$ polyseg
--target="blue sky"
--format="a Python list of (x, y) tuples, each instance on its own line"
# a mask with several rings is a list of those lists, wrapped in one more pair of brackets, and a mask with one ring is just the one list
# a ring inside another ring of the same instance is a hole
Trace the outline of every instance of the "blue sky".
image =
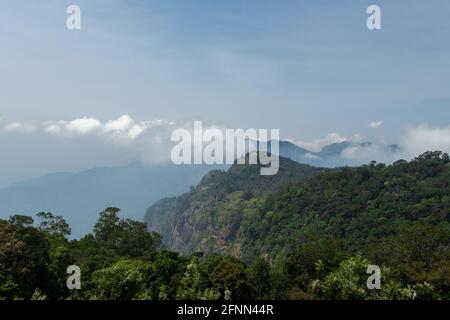
[[(0, 13), (0, 126), (6, 126), (14, 122), (32, 124), (89, 117), (105, 122), (126, 114), (138, 121), (157, 119), (178, 122), (201, 120), (234, 128), (280, 128), (282, 138), (298, 141), (314, 141), (332, 133), (348, 138), (358, 134), (362, 139), (401, 143), (409, 130), (425, 126), (446, 135), (450, 120), (450, 2), (443, 0), (419, 1), (415, 0), (377, 1), (289, 1), (234, 0), (146, 1), (95, 0), (85, 1), (2, 1)], [(117, 158), (123, 151), (119, 147), (90, 139), (71, 140), (71, 146), (63, 155), (56, 154), (53, 147), (67, 144), (52, 137), (0, 131), (0, 147), (8, 157), (0, 161), (0, 176), (9, 181), (55, 170), (76, 170), (105, 163), (106, 159)], [(78, 4), (82, 11), (82, 30), (68, 31), (65, 27), (66, 9), (69, 4)], [(366, 7), (371, 4), (380, 5), (382, 12), (382, 30), (370, 31), (366, 28)], [(51, 156), (53, 160), (44, 159), (39, 163), (27, 161), (32, 155)], [(371, 128), (369, 122), (383, 121), (379, 127)]]

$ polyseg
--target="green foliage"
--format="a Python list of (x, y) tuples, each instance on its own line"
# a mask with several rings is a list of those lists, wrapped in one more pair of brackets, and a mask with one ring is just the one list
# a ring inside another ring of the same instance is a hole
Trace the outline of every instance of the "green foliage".
[(55, 216), (51, 213), (47, 212), (41, 212), (36, 215), (40, 222), (38, 228), (43, 231), (53, 236), (66, 237), (70, 235), (71, 231), (69, 226), (64, 219), (60, 216)]
[[(32, 216), (14, 215), (7, 221), (0, 220), (0, 299), (204, 299), (450, 299), (450, 161), (448, 155), (438, 152), (428, 152), (409, 162), (400, 161), (388, 166), (374, 163), (356, 168), (326, 170), (303, 166), (283, 160), (279, 177), (261, 177), (257, 166), (233, 166), (228, 172), (214, 171), (207, 175), (196, 188), (176, 199), (163, 200), (148, 212), (165, 223), (166, 245), (185, 254), (161, 250), (162, 238), (158, 233), (149, 232), (145, 223), (119, 218), (119, 208), (107, 208), (101, 213), (92, 233), (78, 240), (69, 240), (70, 228), (63, 218), (46, 212), (37, 213), (37, 227)], [(81, 267), (82, 290), (66, 289), (67, 267), (74, 264)], [(368, 289), (366, 285), (368, 277), (367, 268), (370, 263), (381, 267), (381, 289)]]
[[(426, 152), (410, 162), (400, 160), (389, 166), (373, 163), (356, 168), (344, 168), (320, 171), (304, 171), (312, 178), (295, 181), (283, 177), (284, 183), (260, 179), (251, 173), (251, 168), (235, 166), (227, 172), (213, 172), (206, 176), (196, 189), (178, 198), (164, 201), (164, 206), (156, 205), (149, 209), (148, 216), (154, 215), (160, 217), (171, 211), (171, 221), (166, 224), (165, 234), (170, 239), (177, 239), (168, 245), (187, 254), (199, 249), (207, 253), (218, 252), (239, 257), (247, 264), (251, 264), (264, 255), (272, 266), (271, 297), (282, 297), (308, 299), (318, 297), (311, 287), (312, 281), (338, 268), (341, 262), (359, 251), (380, 265), (387, 265), (400, 282), (411, 287), (428, 282), (441, 297), (449, 297), (449, 273), (450, 173), (449, 156), (440, 152)], [(320, 259), (323, 267), (319, 275), (315, 265)], [(259, 293), (261, 288), (256, 285), (255, 290)]]
[(116, 208), (107, 208), (106, 210), (100, 213), (100, 217), (98, 221), (95, 225), (93, 235), (96, 241), (100, 242), (101, 246), (105, 249), (115, 253), (119, 256), (126, 256), (134, 258), (149, 258), (161, 244), (161, 238), (158, 234), (147, 232), (146, 224), (128, 219), (124, 220), (119, 218), (118, 215), (120, 209)]
[(153, 270), (152, 265), (139, 260), (137, 260), (126, 258), (118, 261), (109, 267), (98, 270), (93, 273), (91, 282), (92, 288), (90, 294), (92, 298), (105, 300), (127, 300), (145, 298), (152, 299), (151, 293), (145, 294), (146, 289), (147, 279), (157, 270)]
[(0, 273), (2, 280), (0, 285), (7, 293), (4, 298), (14, 298), (19, 297), (30, 298), (34, 292), (36, 288), (45, 288), (49, 275), (48, 269), (49, 257), (49, 244), (44, 234), (30, 225), (31, 219), (24, 219), (23, 216), (15, 216), (10, 219), (10, 223), (6, 223), (0, 222)]
[(10, 299), (14, 298), (17, 294), (19, 290), (19, 288), (17, 284), (13, 282), (9, 275), (6, 274), (5, 270), (0, 270), (0, 300), (9, 299)]
[(230, 297), (233, 299), (250, 299), (254, 295), (252, 286), (247, 276), (245, 263), (235, 258), (225, 256), (220, 259), (213, 269), (209, 276), (210, 280), (214, 287), (219, 289), (224, 297), (226, 289), (230, 291)]
[(401, 229), (398, 234), (383, 239), (371, 246), (368, 250), (368, 255), (377, 263), (395, 266), (395, 271), (397, 275), (403, 282), (410, 283), (427, 283), (434, 287), (443, 296), (447, 296), (450, 291), (450, 233), (443, 230), (443, 228), (424, 223), (405, 226)]
[(32, 217), (21, 215), (12, 215), (9, 220), (9, 224), (14, 226), (18, 228), (27, 228), (32, 226), (34, 222), (34, 220)]
[[(418, 284), (411, 288), (410, 286), (404, 287), (402, 283), (393, 278), (391, 272), (388, 268), (383, 268), (381, 272), (382, 278), (382, 284), (380, 289), (368, 289), (366, 284), (367, 282), (367, 268), (370, 264), (368, 260), (364, 258), (360, 255), (356, 255), (342, 262), (338, 268), (329, 273), (321, 280), (315, 280), (312, 284), (313, 289), (317, 295), (326, 299), (355, 300), (395, 300), (414, 299), (418, 297), (418, 289), (422, 290), (422, 295), (426, 294), (430, 296), (432, 290), (432, 286), (425, 286)], [(323, 267), (322, 261), (317, 262), (317, 268), (320, 272)]]
[(219, 298), (220, 294), (217, 290), (210, 288), (204, 288), (202, 277), (199, 271), (198, 263), (196, 258), (193, 258), (186, 268), (186, 271), (177, 289), (176, 298), (182, 300), (215, 300)]
[[(286, 278), (288, 284), (295, 284), (296, 294), (298, 295), (300, 290), (306, 298), (311, 292), (310, 288), (311, 282), (322, 274), (326, 274), (338, 267), (340, 263), (348, 254), (345, 250), (342, 241), (330, 238), (322, 238), (312, 235), (298, 248), (287, 255), (282, 264), (283, 268), (283, 272)], [(318, 261), (321, 261), (321, 269), (317, 270), (316, 265)]]
[[(161, 233), (166, 247), (186, 255), (190, 255), (196, 251), (203, 251), (207, 253), (219, 252), (227, 254), (233, 254), (233, 249), (239, 248), (230, 248), (225, 252), (219, 251), (223, 246), (221, 242), (235, 241), (239, 236), (239, 230), (244, 218), (258, 211), (266, 194), (288, 189), (290, 185), (327, 170), (300, 164), (285, 158), (280, 158), (280, 170), (276, 176), (260, 176), (260, 165), (233, 165), (227, 172), (214, 170), (205, 175), (197, 187), (179, 197), (160, 200), (147, 211), (145, 220), (154, 229)], [(258, 255), (254, 252), (245, 262), (250, 262), (250, 260)], [(183, 234), (174, 241), (173, 233)], [(253, 247), (247, 243), (246, 247)], [(187, 219), (189, 224), (184, 223)]]
[(266, 299), (270, 298), (271, 291), (272, 287), (271, 271), (271, 267), (267, 260), (259, 256), (253, 263), (247, 271), (249, 280), (255, 291), (256, 297), (259, 299)]

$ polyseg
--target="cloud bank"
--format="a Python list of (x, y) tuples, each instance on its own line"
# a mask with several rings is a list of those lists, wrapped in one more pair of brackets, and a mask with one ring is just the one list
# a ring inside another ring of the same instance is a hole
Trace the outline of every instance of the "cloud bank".
[[(1, 126), (3, 132), (11, 134), (29, 134), (55, 137), (59, 138), (94, 137), (106, 142), (124, 147), (137, 158), (152, 163), (169, 162), (170, 152), (173, 143), (169, 140), (174, 129), (184, 128), (192, 132), (192, 123), (182, 124), (160, 119), (137, 121), (125, 114), (115, 119), (103, 121), (88, 116), (70, 120), (50, 120), (39, 123), (35, 121), (15, 122), (6, 122), (4, 117)], [(434, 127), (427, 125), (421, 125), (406, 130), (398, 139), (399, 145), (382, 143), (375, 141), (366, 142), (362, 137), (357, 134), (351, 137), (346, 137), (336, 133), (329, 133), (325, 137), (309, 141), (290, 139), (286, 139), (311, 152), (308, 156), (312, 158), (317, 157), (313, 153), (321, 151), (324, 146), (337, 143), (349, 142), (349, 146), (342, 150), (339, 156), (353, 164), (366, 163), (373, 160), (388, 163), (402, 158), (411, 159), (426, 151), (440, 150), (444, 152), (450, 153), (450, 127)], [(224, 132), (226, 127), (222, 125), (205, 126), (204, 130), (211, 128)], [(382, 127), (383, 121), (375, 121), (368, 124), (372, 128)]]
[(173, 126), (175, 123), (164, 120), (156, 120), (136, 121), (128, 115), (122, 115), (121, 117), (103, 122), (95, 118), (90, 117), (86, 117), (70, 120), (50, 120), (37, 124), (34, 122), (12, 122), (3, 126), (4, 132), (17, 133), (42, 133), (57, 136), (67, 137), (80, 136), (89, 136), (89, 135), (111, 139), (117, 142), (124, 143), (130, 143), (137, 140), (153, 129)]
[(407, 152), (408, 150), (410, 156), (417, 155), (426, 151), (430, 151), (439, 150), (445, 152), (450, 153), (450, 126), (441, 128), (437, 127), (431, 127), (427, 125), (422, 125), (417, 127), (410, 129), (404, 137), (402, 141), (402, 144)]
[[(427, 125), (420, 125), (415, 127), (411, 127), (398, 137), (397, 144), (388, 144), (376, 141), (364, 140), (361, 136), (357, 134), (349, 138), (340, 135), (336, 133), (331, 133), (322, 138), (310, 141), (298, 141), (292, 140), (295, 144), (312, 152), (320, 152), (324, 146), (335, 143), (349, 142), (349, 146), (343, 149), (339, 156), (343, 159), (348, 160), (348, 164), (360, 164), (367, 163), (373, 160), (378, 162), (391, 163), (396, 160), (403, 159), (410, 160), (427, 151), (434, 151), (439, 150), (450, 154), (450, 126), (446, 127), (434, 127)], [(379, 128), (383, 122), (371, 122), (370, 127), (375, 128)]]

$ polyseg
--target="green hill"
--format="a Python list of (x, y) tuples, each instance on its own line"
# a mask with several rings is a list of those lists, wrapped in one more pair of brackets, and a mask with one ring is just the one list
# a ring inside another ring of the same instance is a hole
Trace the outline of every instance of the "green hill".
[(226, 171), (214, 170), (205, 175), (196, 188), (178, 197), (162, 199), (149, 208), (144, 219), (151, 231), (159, 232), (163, 237), (166, 247), (184, 254), (190, 254), (195, 251), (214, 252), (226, 252), (237, 256), (241, 256), (240, 247), (232, 247), (234, 243), (238, 244), (239, 232), (242, 220), (264, 203), (265, 197), (286, 187), (286, 185), (297, 183), (327, 170), (300, 164), (285, 158), (280, 158), (280, 169), (277, 175), (271, 176), (260, 176), (260, 165), (234, 165)]
[(409, 229), (425, 225), (433, 230), (450, 234), (450, 176), (448, 155), (437, 152), (428, 152), (410, 162), (400, 160), (389, 166), (373, 163), (355, 168), (346, 167), (332, 170), (326, 170), (297, 164), (287, 159), (282, 159), (280, 174), (274, 177), (259, 177), (257, 166), (235, 165), (226, 172), (214, 171), (207, 174), (196, 188), (177, 198), (163, 199), (148, 209), (145, 220), (152, 231), (161, 233), (168, 248), (183, 254), (191, 254), (196, 251), (226, 253), (252, 263), (257, 256), (267, 256), (271, 262), (284, 257), (311, 239), (330, 238), (339, 240), (346, 249), (352, 252), (375, 250), (380, 241), (393, 241)]
[[(161, 250), (161, 235), (148, 231), (145, 223), (119, 217), (119, 209), (110, 207), (101, 212), (92, 232), (80, 239), (69, 240), (70, 227), (62, 217), (46, 212), (39, 213), (36, 220), (29, 216), (15, 215), (6, 220), (0, 220), (0, 299), (111, 299), (116, 300), (139, 299), (345, 299), (450, 299), (450, 163), (448, 155), (440, 152), (428, 152), (409, 162), (401, 160), (389, 166), (373, 163), (359, 167), (329, 170), (300, 165), (282, 158), (279, 174), (271, 177), (259, 176), (259, 166), (232, 166), (227, 172), (213, 171), (206, 175), (198, 186), (180, 197), (162, 200), (148, 210), (147, 219), (161, 229), (167, 239), (165, 246), (183, 253)], [(80, 266), (82, 285), (80, 290), (69, 290), (66, 286), (68, 265)], [(380, 286), (376, 289), (368, 286), (374, 270), (380, 274)]]

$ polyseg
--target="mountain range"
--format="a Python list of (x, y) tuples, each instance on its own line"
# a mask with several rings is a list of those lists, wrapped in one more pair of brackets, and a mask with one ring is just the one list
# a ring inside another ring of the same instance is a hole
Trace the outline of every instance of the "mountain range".
[(6, 218), (12, 214), (18, 214), (33, 215), (42, 211), (51, 212), (58, 215), (62, 215), (72, 226), (72, 237), (79, 237), (91, 230), (99, 212), (108, 207), (116, 207), (121, 208), (123, 217), (142, 220), (143, 213), (151, 203), (163, 197), (173, 196), (189, 190), (190, 186), (196, 185), (203, 175), (211, 170), (211, 166), (184, 166), (166, 165), (150, 166), (139, 163), (133, 163), (127, 166), (117, 167), (99, 167), (77, 173), (52, 173), (33, 179), (17, 183), (0, 190), (0, 218)]
[[(357, 252), (375, 248), (382, 239), (398, 236), (401, 243), (405, 231), (416, 237), (428, 237), (423, 230), (446, 234), (445, 240), (435, 240), (448, 257), (450, 210), (449, 201), (450, 162), (448, 155), (437, 152), (428, 152), (409, 162), (401, 159), (390, 165), (372, 163), (364, 166), (328, 169), (299, 164), (287, 158), (280, 158), (280, 170), (278, 176), (260, 176), (257, 165), (234, 165), (227, 171), (212, 171), (205, 176), (196, 188), (180, 196), (160, 200), (148, 209), (145, 220), (150, 230), (160, 233), (163, 237), (166, 248), (187, 255), (202, 252), (207, 255), (218, 253), (234, 256), (250, 263), (262, 255), (273, 262), (312, 239), (338, 239), (351, 251)], [(413, 247), (423, 245), (415, 237), (413, 242), (404, 244)], [(418, 266), (421, 272), (426, 267)]]
[[(39, 177), (13, 184), (0, 190), (0, 218), (6, 218), (12, 214), (22, 214), (33, 215), (38, 212), (47, 211), (63, 216), (72, 226), (72, 237), (79, 237), (90, 230), (96, 219), (98, 212), (109, 206), (114, 206), (122, 209), (122, 216), (135, 219), (141, 220), (148, 207), (161, 198), (176, 196), (188, 191), (190, 187), (195, 186), (208, 171), (216, 169), (228, 169), (228, 165), (186, 165), (178, 166), (170, 164), (148, 165), (136, 162), (126, 166), (118, 167), (99, 167), (77, 173), (52, 173)], [(343, 150), (354, 144), (348, 141), (327, 145), (319, 152), (311, 152), (288, 141), (280, 141), (280, 155), (296, 162), (321, 167), (332, 167), (346, 165), (354, 165), (351, 161), (340, 156)]]

